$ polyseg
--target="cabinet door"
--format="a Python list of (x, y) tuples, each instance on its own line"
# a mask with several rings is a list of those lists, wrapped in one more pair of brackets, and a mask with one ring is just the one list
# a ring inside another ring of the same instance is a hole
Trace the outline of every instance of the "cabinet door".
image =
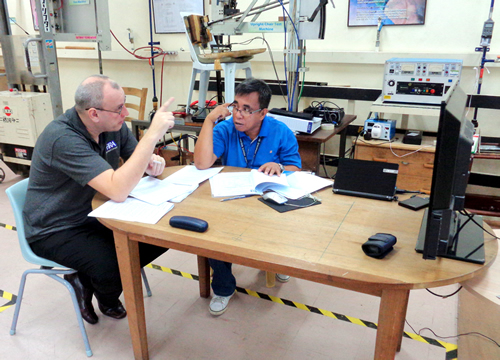
[(434, 157), (434, 153), (428, 152), (417, 152), (415, 153), (411, 150), (403, 150), (395, 148), (377, 147), (358, 144), (355, 153), (355, 158), (363, 160), (387, 162), (399, 164), (399, 170), (397, 183), (397, 187), (400, 189), (415, 191), (430, 191), (432, 178)]

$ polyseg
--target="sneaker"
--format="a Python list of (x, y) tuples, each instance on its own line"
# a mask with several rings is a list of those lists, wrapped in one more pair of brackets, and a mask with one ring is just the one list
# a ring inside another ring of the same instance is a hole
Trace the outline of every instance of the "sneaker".
[(278, 281), (284, 283), (288, 282), (290, 280), (290, 276), (276, 273), (276, 275), (275, 276)]
[(229, 301), (233, 295), (227, 296), (219, 296), (214, 294), (214, 295), (211, 300), (210, 304), (209, 309), (210, 314), (217, 316), (223, 314), (226, 310), (228, 306)]

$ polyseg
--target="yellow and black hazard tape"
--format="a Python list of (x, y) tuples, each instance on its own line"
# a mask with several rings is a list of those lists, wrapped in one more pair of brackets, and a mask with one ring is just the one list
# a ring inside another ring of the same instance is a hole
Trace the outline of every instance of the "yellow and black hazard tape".
[(0, 307), (0, 312), (1, 312), (12, 306), (16, 303), (17, 297), (17, 296), (2, 290), (0, 290), (0, 297), (5, 299), (9, 300), (7, 303), (1, 306)]
[[(376, 323), (371, 322), (321, 309), (312, 306), (299, 303), (286, 299), (281, 298), (247, 289), (236, 287), (237, 291), (254, 297), (293, 307), (303, 310), (322, 315), (335, 319), (371, 328), (376, 330), (378, 327)], [(404, 331), (403, 336), (404, 337), (439, 347), (444, 348), (446, 352), (446, 360), (457, 360), (457, 345), (411, 333), (405, 332)], [(199, 280), (199, 276), (164, 267), (153, 264), (149, 264), (147, 267), (176, 275), (195, 280)]]
[(3, 227), (7, 229), (17, 231), (16, 227), (9, 225), (1, 223), (0, 222), (0, 227)]
[[(9, 300), (6, 304), (0, 306), (0, 312), (2, 312), (12, 306), (16, 304), (17, 296), (7, 292), (0, 289), (0, 298), (3, 298)], [(9, 225), (1, 223), (0, 222), (0, 227), (3, 227), (9, 230), (12, 230), (17, 231), (16, 227)]]

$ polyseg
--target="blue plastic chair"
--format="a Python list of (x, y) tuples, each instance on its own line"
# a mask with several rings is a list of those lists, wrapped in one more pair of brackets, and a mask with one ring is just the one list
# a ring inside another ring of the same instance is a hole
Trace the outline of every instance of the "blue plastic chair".
[[(67, 268), (47, 259), (38, 256), (32, 251), (30, 246), (25, 237), (24, 222), (22, 213), (26, 197), (29, 179), (27, 178), (6, 189), (6, 193), (13, 209), (15, 220), (18, 238), (22, 254), (25, 260), (41, 267), (38, 269), (31, 269), (27, 270), (23, 273), (18, 293), (14, 315), (10, 333), (11, 335), (15, 335), (17, 322), (20, 310), (26, 279), (28, 274), (44, 274), (66, 286), (71, 296), (79, 325), (83, 338), (87, 356), (92, 356), (92, 352), (82, 318), (74, 290), (71, 284), (58, 275), (72, 274), (77, 272), (76, 270)], [(152, 295), (144, 269), (140, 269), (148, 297)]]
[(17, 322), (21, 306), (26, 279), (28, 274), (43, 274), (63, 284), (69, 291), (72, 299), (78, 322), (83, 338), (87, 356), (92, 356), (92, 352), (78, 304), (75, 292), (71, 284), (58, 275), (72, 274), (78, 271), (69, 269), (56, 263), (36, 255), (31, 249), (25, 237), (24, 224), (22, 213), (26, 197), (29, 179), (25, 179), (6, 189), (6, 192), (14, 212), (16, 226), (18, 238), (22, 254), (25, 260), (41, 267), (38, 269), (31, 269), (27, 270), (23, 273), (20, 285), (12, 324), (10, 334), (15, 336)]

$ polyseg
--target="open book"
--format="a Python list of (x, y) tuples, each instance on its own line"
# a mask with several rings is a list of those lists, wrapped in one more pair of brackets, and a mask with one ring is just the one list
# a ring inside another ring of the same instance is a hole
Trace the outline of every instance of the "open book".
[(217, 197), (248, 195), (262, 195), (264, 191), (271, 190), (276, 190), (278, 188), (288, 188), (287, 176), (283, 174), (280, 176), (275, 175), (271, 176), (265, 174), (254, 169), (249, 172), (242, 172), (220, 173), (210, 178), (210, 183), (212, 196)]
[(272, 190), (288, 198), (295, 200), (334, 184), (332, 180), (319, 177), (315, 175), (303, 172), (286, 172), (280, 176), (269, 176), (255, 170), (249, 172), (221, 173), (211, 178), (210, 181), (212, 196), (217, 197), (249, 195), (262, 195), (264, 191)]

